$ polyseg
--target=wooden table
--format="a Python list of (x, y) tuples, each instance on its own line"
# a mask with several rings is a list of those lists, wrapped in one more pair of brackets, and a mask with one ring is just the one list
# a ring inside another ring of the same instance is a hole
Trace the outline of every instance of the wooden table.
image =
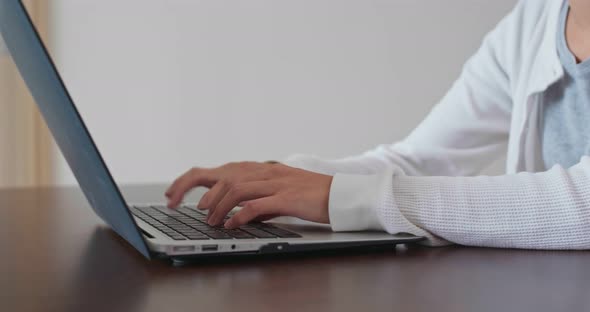
[[(187, 267), (173, 267), (162, 261), (148, 261), (107, 228), (91, 211), (79, 190), (71, 188), (0, 190), (0, 311), (257, 311), (495, 311), (590, 311), (590, 252), (554, 252), (452, 247), (448, 248), (398, 247), (394, 250), (363, 252), (344, 252), (242, 260), (223, 259), (203, 261)], [(161, 199), (162, 186), (126, 187), (126, 199)]]

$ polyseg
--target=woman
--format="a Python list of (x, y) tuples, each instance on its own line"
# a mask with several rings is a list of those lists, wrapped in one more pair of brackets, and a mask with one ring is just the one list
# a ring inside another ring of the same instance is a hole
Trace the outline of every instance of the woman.
[[(438, 246), (454, 243), (477, 246), (544, 249), (590, 249), (590, 156), (590, 86), (590, 0), (524, 0), (488, 34), (479, 50), (465, 65), (461, 75), (447, 94), (420, 125), (403, 142), (381, 146), (360, 156), (330, 161), (307, 156), (295, 156), (282, 163), (234, 163), (211, 169), (194, 168), (176, 180), (166, 193), (170, 208), (178, 205), (187, 191), (196, 186), (205, 186), (210, 188), (197, 207), (209, 210), (208, 223), (217, 226), (236, 204), (244, 207), (224, 224), (231, 229), (251, 221), (286, 215), (317, 222), (330, 223), (334, 231), (384, 230), (390, 233), (405, 232), (428, 237), (427, 245)], [(468, 177), (477, 173), (507, 149), (507, 175)]]

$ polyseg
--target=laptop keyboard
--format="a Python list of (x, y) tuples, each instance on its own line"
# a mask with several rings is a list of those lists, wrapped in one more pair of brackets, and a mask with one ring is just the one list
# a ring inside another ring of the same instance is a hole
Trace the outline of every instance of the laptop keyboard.
[[(206, 212), (186, 206), (179, 207), (178, 209), (169, 209), (164, 206), (133, 206), (129, 208), (134, 215), (174, 240), (198, 240), (221, 239), (256, 239), (297, 238), (301, 237), (300, 235), (275, 226), (271, 224), (259, 222), (254, 223), (250, 223), (236, 229), (226, 229), (222, 226), (211, 226), (206, 223)], [(224, 222), (230, 218), (231, 214), (225, 218)]]

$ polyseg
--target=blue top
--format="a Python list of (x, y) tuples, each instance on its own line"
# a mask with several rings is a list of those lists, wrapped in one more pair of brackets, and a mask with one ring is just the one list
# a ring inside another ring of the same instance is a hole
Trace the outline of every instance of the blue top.
[(565, 27), (570, 4), (566, 3), (562, 8), (557, 36), (557, 46), (558, 54), (564, 69), (564, 77), (553, 85), (544, 93), (541, 131), (542, 147), (542, 154), (546, 169), (558, 164), (566, 168), (576, 165), (582, 156), (590, 154), (590, 58), (578, 64), (574, 56), (569, 49), (565, 36)]

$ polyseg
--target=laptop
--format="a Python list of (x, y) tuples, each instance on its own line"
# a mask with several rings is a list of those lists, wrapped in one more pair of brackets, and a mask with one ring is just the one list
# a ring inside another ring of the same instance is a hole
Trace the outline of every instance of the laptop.
[(198, 256), (280, 253), (368, 246), (393, 246), (397, 244), (416, 242), (424, 238), (404, 234), (392, 235), (380, 232), (333, 233), (329, 226), (300, 222), (286, 222), (272, 221), (251, 223), (232, 230), (207, 225), (204, 214), (193, 205), (184, 205), (174, 210), (169, 209), (163, 204), (127, 204), (110, 173), (52, 60), (37, 32), (21, 0), (0, 0), (0, 32), (11, 55), (39, 108), (53, 136), (78, 182), (92, 209), (104, 222), (146, 258), (167, 258), (180, 261)]

